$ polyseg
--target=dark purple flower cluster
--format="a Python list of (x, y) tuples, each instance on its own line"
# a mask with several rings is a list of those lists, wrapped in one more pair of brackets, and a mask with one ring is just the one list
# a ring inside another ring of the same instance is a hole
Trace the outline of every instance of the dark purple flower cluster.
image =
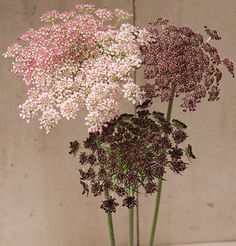
[[(185, 155), (187, 160), (195, 157), (192, 153), (190, 145), (185, 148), (181, 146), (187, 137), (185, 132), (186, 124), (174, 119), (171, 123), (166, 120), (163, 113), (157, 112), (151, 112), (147, 109), (152, 102), (146, 101), (143, 105), (139, 106), (137, 112), (137, 116), (130, 114), (123, 114), (113, 120), (105, 127), (101, 133), (90, 133), (88, 138), (84, 142), (84, 150), (80, 150), (79, 160), (82, 166), (79, 170), (81, 183), (84, 189), (83, 194), (93, 193), (95, 196), (99, 196), (103, 192), (115, 194), (123, 198), (123, 206), (130, 208), (134, 207), (137, 203), (134, 194), (138, 187), (143, 187), (146, 193), (154, 193), (158, 188), (157, 184), (158, 179), (162, 179), (167, 167), (177, 174), (185, 171), (187, 163), (183, 160)], [(118, 204), (113, 196), (105, 199), (102, 203), (101, 207), (107, 212), (115, 212), (116, 208)]]
[(145, 79), (154, 79), (154, 85), (149, 84), (143, 85), (143, 90), (146, 94), (147, 98), (150, 99), (157, 96), (161, 97), (162, 101), (167, 101), (175, 96), (182, 96), (183, 103), (181, 105), (184, 111), (188, 110), (193, 111), (196, 109), (196, 105), (201, 102), (202, 98), (208, 96), (208, 101), (215, 101), (219, 99), (219, 82), (222, 77), (222, 73), (219, 68), (219, 65), (223, 63), (230, 73), (234, 76), (234, 64), (227, 59), (221, 60), (217, 49), (209, 43), (210, 39), (215, 40), (221, 39), (216, 30), (205, 27), (205, 32), (209, 35), (209, 39), (205, 42), (202, 35), (194, 32), (191, 28), (185, 26), (181, 27), (177, 27), (173, 25), (168, 25), (168, 19), (160, 18), (153, 23), (150, 29), (150, 32), (152, 36), (152, 42), (141, 48), (144, 56), (145, 72)]

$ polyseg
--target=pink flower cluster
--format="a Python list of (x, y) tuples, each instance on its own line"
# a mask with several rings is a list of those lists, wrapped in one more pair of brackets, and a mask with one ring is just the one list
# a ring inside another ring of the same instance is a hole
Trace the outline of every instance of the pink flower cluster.
[(131, 17), (131, 15), (122, 10), (110, 11), (106, 9), (97, 9), (92, 5), (76, 5), (77, 12), (73, 11), (61, 13), (57, 11), (51, 11), (43, 15), (40, 20), (47, 23), (36, 29), (31, 29), (21, 36), (20, 40), (27, 43), (22, 45), (16, 44), (8, 48), (4, 57), (15, 57), (13, 64), (12, 72), (23, 80), (29, 88), (27, 93), (28, 99), (19, 106), (21, 110), (20, 116), (28, 122), (34, 116), (39, 116), (40, 127), (45, 129), (48, 134), (62, 118), (74, 119), (79, 111), (85, 108), (88, 112), (85, 120), (90, 132), (100, 131), (102, 126), (119, 114), (119, 102), (123, 96), (134, 104), (139, 104), (143, 102), (143, 94), (140, 89), (133, 81), (133, 72), (141, 66), (142, 60), (140, 46), (147, 44), (149, 40), (149, 33), (145, 29), (137, 28), (130, 24), (122, 24), (118, 27), (105, 22), (115, 17), (120, 21)]

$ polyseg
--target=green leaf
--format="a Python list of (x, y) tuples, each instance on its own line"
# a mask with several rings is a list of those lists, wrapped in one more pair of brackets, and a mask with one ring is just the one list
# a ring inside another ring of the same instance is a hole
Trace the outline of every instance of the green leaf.
[(177, 128), (178, 130), (182, 130), (187, 128), (187, 125), (186, 125), (182, 122), (176, 119), (173, 119), (172, 122), (173, 126)]

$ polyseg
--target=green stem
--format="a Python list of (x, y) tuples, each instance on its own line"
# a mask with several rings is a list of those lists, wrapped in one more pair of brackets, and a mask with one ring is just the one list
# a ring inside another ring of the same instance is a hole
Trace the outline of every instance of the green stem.
[[(140, 226), (139, 217), (139, 187), (137, 187), (136, 190), (136, 198), (137, 202), (136, 209), (136, 240), (137, 242), (136, 241), (137, 246), (140, 246), (140, 228), (139, 224)], [(134, 111), (134, 115), (136, 118), (137, 114), (137, 109), (135, 105)], [(136, 72), (134, 75), (134, 79), (136, 82)]]
[(173, 104), (173, 100), (174, 98), (173, 97), (169, 100), (167, 112), (167, 118), (166, 116), (167, 121), (170, 121), (171, 117), (172, 110)]
[[(158, 190), (156, 194), (156, 198), (154, 211), (152, 223), (151, 232), (149, 243), (148, 245), (151, 246), (153, 246), (154, 241), (155, 237), (156, 228), (157, 222), (159, 211), (161, 195), (162, 187), (162, 181), (161, 177), (158, 181)], [(169, 101), (168, 106), (166, 119), (168, 120), (166, 121), (170, 121), (171, 117), (173, 102), (173, 96)]]
[(139, 191), (137, 186), (136, 197), (137, 202), (136, 209), (136, 231), (137, 243), (136, 241), (137, 245), (138, 246), (140, 246), (140, 235), (139, 220)]
[(127, 245), (132, 246), (133, 246), (134, 231), (133, 228), (134, 230), (133, 226), (134, 210), (133, 208), (129, 208), (128, 210), (129, 216), (129, 244)]
[(151, 246), (153, 246), (155, 235), (157, 221), (159, 210), (161, 194), (162, 186), (162, 179), (159, 179), (158, 182), (158, 192), (156, 194), (156, 198), (154, 211), (152, 223), (151, 233), (149, 243), (148, 245)]
[[(129, 239), (128, 246), (133, 246), (134, 244), (134, 209), (133, 207), (128, 209), (129, 223)], [(130, 196), (133, 196), (133, 188), (131, 188), (130, 192)]]
[[(115, 242), (114, 230), (113, 225), (112, 215), (109, 211), (107, 214), (107, 220), (109, 232), (110, 240), (110, 246), (114, 246), (116, 245)], [(105, 198), (109, 197), (109, 195), (108, 191), (104, 191)]]

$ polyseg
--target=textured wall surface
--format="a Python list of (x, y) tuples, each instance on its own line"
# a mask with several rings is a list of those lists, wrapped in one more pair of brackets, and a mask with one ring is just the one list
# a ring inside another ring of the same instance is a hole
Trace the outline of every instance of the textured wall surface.
[[(0, 108), (0, 222), (0, 246), (92, 246), (103, 246), (108, 245), (106, 219), (103, 212), (99, 208), (99, 199), (82, 196), (77, 169), (76, 160), (68, 156), (68, 142), (76, 137), (80, 140), (86, 137), (86, 128), (83, 121), (83, 113), (74, 121), (60, 123), (52, 133), (46, 136), (44, 132), (38, 129), (38, 123), (34, 122), (28, 125), (18, 117), (17, 105), (24, 100), (25, 86), (9, 72), (11, 61), (0, 58), (0, 81), (1, 85)], [(202, 103), (194, 113), (182, 113), (176, 101), (174, 108), (173, 116), (181, 119), (189, 125), (190, 139), (198, 158), (186, 172), (181, 176), (168, 175), (167, 180), (164, 184), (157, 237), (158, 244), (165, 244), (210, 241), (236, 240), (236, 159), (235, 155), (236, 143), (236, 85), (234, 80), (226, 73), (221, 86), (221, 100), (217, 103)], [(135, 0), (136, 24), (143, 26), (157, 17), (163, 16), (171, 19), (174, 24), (184, 24), (192, 26), (195, 30), (202, 31), (205, 24), (218, 30), (223, 38), (217, 45), (223, 57), (228, 56), (236, 61), (236, 50), (235, 45), (236, 31), (236, 0)], [(17, 37), (28, 28), (38, 26), (41, 14), (51, 9), (63, 10), (72, 8), (79, 1), (71, 0), (0, 0), (0, 52), (3, 53), (5, 48), (10, 44), (16, 41)], [(141, 244), (146, 245), (154, 201), (154, 197), (141, 197)], [(126, 245), (127, 237), (127, 218), (126, 209), (120, 208), (114, 219), (118, 246)], [(80, 1), (113, 8), (119, 7), (133, 12), (133, 0), (98, 0), (96, 1)], [(133, 106), (125, 102), (123, 108), (132, 112)], [(154, 105), (161, 110), (166, 110), (166, 105)], [(138, 83), (142, 83), (142, 76), (138, 74)]]

